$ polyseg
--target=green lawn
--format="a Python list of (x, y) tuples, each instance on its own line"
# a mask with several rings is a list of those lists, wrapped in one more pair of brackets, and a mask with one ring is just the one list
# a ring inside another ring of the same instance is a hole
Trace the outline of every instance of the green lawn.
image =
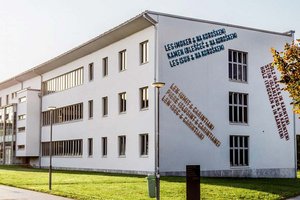
[[(147, 188), (147, 184), (145, 176), (135, 176), (111, 174), (91, 172), (65, 171), (59, 171), (55, 170), (53, 174), (53, 189), (50, 193), (48, 189), (48, 170), (26, 168), (17, 166), (0, 166), (0, 184), (40, 191), (77, 199), (87, 199), (94, 200), (98, 199), (105, 200), (133, 200), (148, 199)], [(282, 199), (300, 194), (300, 179), (241, 179), (219, 178), (201, 178), (201, 199)], [(181, 200), (185, 199), (185, 178), (181, 177), (162, 177), (161, 186), (161, 200)]]

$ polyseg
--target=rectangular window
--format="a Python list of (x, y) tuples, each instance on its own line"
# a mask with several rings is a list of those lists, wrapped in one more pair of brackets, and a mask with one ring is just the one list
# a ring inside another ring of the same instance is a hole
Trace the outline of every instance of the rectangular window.
[(89, 113), (88, 114), (89, 118), (93, 118), (93, 100), (89, 100), (88, 103), (88, 111)]
[(19, 99), (19, 103), (21, 103), (26, 102), (27, 98), (26, 97), (22, 97), (20, 98)]
[(126, 112), (126, 92), (122, 92), (124, 93), (120, 93), (119, 96), (119, 111), (120, 113), (125, 112)]
[(249, 136), (230, 136), (230, 165), (233, 166), (248, 166), (249, 164)]
[(17, 92), (13, 92), (11, 95), (11, 99), (13, 99), (17, 97)]
[(140, 88), (140, 109), (145, 109), (149, 107), (149, 103), (148, 92), (148, 87), (142, 87), (144, 88)]
[(2, 97), (0, 97), (0, 107), (2, 107)]
[[(52, 155), (55, 156), (81, 156), (82, 154), (82, 139), (78, 139), (76, 140), (72, 140), (54, 141), (52, 143)], [(50, 148), (49, 150), (50, 144), (50, 142), (42, 142), (42, 156), (49, 156)]]
[(247, 63), (247, 53), (233, 50), (229, 50), (228, 55), (228, 69), (229, 79), (235, 81), (243, 82), (247, 82), (247, 68), (248, 70)]
[(83, 67), (81, 67), (77, 69), (62, 75), (56, 77), (49, 80), (43, 82), (42, 85), (42, 92), (43, 96), (53, 93), (65, 90), (79, 85), (83, 84), (83, 74), (84, 70)]
[(127, 63), (126, 58), (126, 50), (122, 50), (124, 51), (120, 51), (119, 54), (119, 69), (120, 71), (124, 71), (126, 68), (126, 61)]
[(88, 138), (88, 156), (92, 156), (93, 154), (93, 139), (92, 138)]
[(240, 93), (229, 92), (229, 121), (232, 123), (244, 123), (244, 124), (248, 123), (248, 94)]
[(107, 76), (108, 74), (108, 57), (106, 57), (102, 59), (102, 69), (103, 77)]
[(95, 64), (91, 63), (89, 65), (89, 81), (92, 81), (94, 78), (94, 65)]
[(149, 61), (148, 58), (148, 41), (143, 41), (145, 42), (140, 43), (140, 63), (143, 64), (148, 62)]
[(107, 137), (102, 137), (102, 156), (105, 157), (107, 156)]
[(108, 114), (108, 97), (106, 96), (107, 97), (103, 97), (102, 100), (102, 112), (103, 116), (107, 116)]
[(9, 103), (9, 95), (6, 95), (6, 105), (10, 104)]
[(18, 115), (18, 120), (22, 120), (26, 119), (26, 114), (21, 114), (23, 115)]
[(19, 127), (18, 130), (18, 132), (24, 132), (26, 128), (24, 127)]
[(125, 156), (126, 154), (126, 136), (120, 136), (118, 137), (119, 145), (119, 156)]
[[(65, 107), (57, 108), (53, 111), (53, 124), (62, 123), (64, 122), (78, 120), (83, 118), (83, 103), (80, 103), (71, 105)], [(50, 111), (46, 111), (42, 112), (42, 125), (45, 126), (50, 125)]]
[(148, 155), (148, 134), (141, 134), (140, 137), (140, 154), (141, 156), (145, 156)]
[(25, 149), (25, 145), (18, 145), (17, 148), (18, 146), (18, 150), (24, 150)]

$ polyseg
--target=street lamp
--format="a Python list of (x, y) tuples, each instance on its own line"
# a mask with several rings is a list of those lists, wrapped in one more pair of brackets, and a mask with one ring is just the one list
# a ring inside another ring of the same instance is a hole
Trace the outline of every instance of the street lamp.
[(48, 109), (50, 112), (50, 141), (49, 156), (50, 161), (49, 164), (49, 190), (52, 190), (52, 133), (53, 117), (53, 111), (57, 108), (53, 106), (49, 106)]
[(156, 106), (157, 104), (156, 111), (156, 124), (155, 141), (155, 168), (156, 186), (156, 200), (160, 200), (160, 180), (159, 163), (159, 125), (159, 102), (160, 88), (161, 88), (166, 84), (162, 82), (155, 82), (151, 84), (156, 90)]

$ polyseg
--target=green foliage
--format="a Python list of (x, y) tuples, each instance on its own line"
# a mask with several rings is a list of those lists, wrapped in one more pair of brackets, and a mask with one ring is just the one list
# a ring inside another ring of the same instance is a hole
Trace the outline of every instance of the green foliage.
[[(0, 166), (0, 184), (8, 185), (67, 197), (76, 199), (89, 200), (150, 200), (147, 191), (147, 184), (145, 176), (138, 176), (90, 172), (68, 171), (61, 171), (55, 170), (53, 174), (53, 185), (51, 193), (48, 189), (48, 171), (41, 169), (33, 169), (16, 166)], [(214, 178), (201, 178), (201, 199), (262, 199), (283, 199), (289, 197), (295, 196), (300, 194), (300, 179), (268, 179)], [(166, 200), (185, 200), (186, 186), (185, 177), (162, 177), (161, 186), (161, 199)]]
[(285, 85), (284, 90), (288, 91), (292, 100), (292, 105), (293, 103), (295, 113), (300, 114), (300, 48), (297, 44), (293, 43), (294, 44), (286, 44), (283, 52), (279, 52), (273, 48), (272, 47), (271, 51), (273, 55), (273, 59), (272, 66), (277, 67), (278, 71), (281, 73), (280, 82), (284, 84)]

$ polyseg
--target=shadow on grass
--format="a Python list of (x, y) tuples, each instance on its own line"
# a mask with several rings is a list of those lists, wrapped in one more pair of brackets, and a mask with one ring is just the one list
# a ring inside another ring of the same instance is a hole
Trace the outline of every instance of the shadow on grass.
[[(211, 185), (216, 186), (236, 188), (252, 190), (262, 192), (264, 192), (281, 196), (283, 198), (292, 197), (300, 194), (300, 178), (294, 179), (288, 179), (284, 178), (280, 179), (276, 178), (275, 179), (271, 178), (210, 178), (204, 177), (200, 180), (202, 187), (205, 183), (205, 185)], [(167, 182), (182, 183), (186, 183), (185, 177), (162, 177), (162, 180)]]

